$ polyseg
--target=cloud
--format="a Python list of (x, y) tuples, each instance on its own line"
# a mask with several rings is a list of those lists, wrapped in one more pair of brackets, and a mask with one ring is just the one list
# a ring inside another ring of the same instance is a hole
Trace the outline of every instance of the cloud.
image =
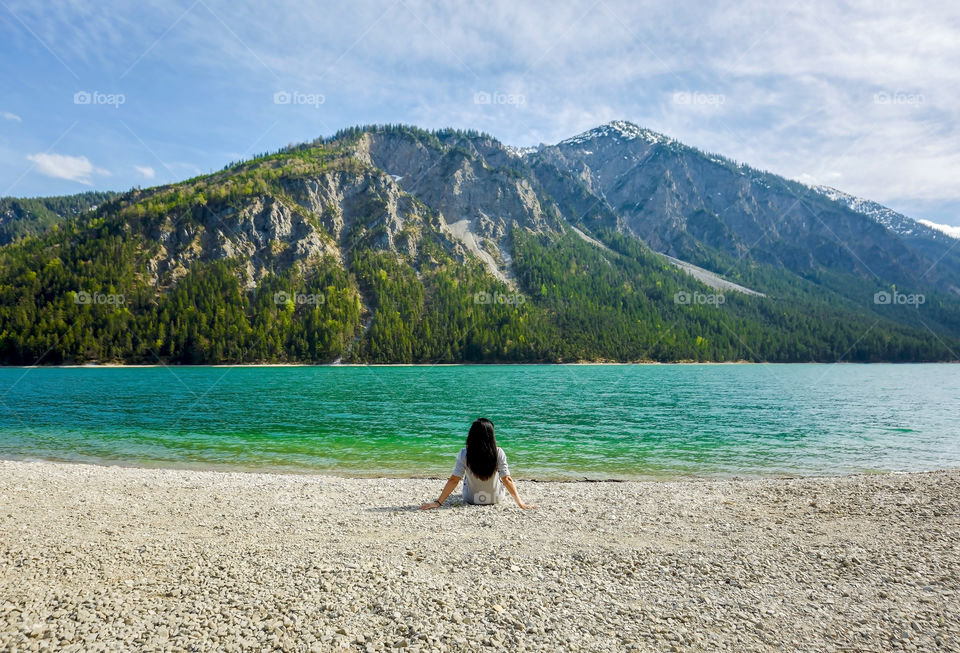
[[(75, 62), (143, 97), (155, 141), (170, 146), (163, 159), (197, 157), (197, 168), (216, 169), (275, 120), (281, 125), (255, 145), (263, 150), (366, 122), (407, 122), (430, 128), (449, 126), (481, 129), (513, 145), (552, 143), (612, 119), (627, 119), (690, 144), (783, 175), (826, 184), (903, 209), (922, 204), (935, 221), (955, 221), (960, 194), (960, 104), (956, 100), (960, 77), (960, 5), (954, 0), (932, 0), (922, 3), (831, 2), (783, 3), (743, 0), (733, 3), (677, 3), (666, 0), (573, 0), (555, 5), (493, 0), (463, 8), (421, 0), (386, 3), (373, 0), (311, 6), (296, 0), (277, 0), (271, 13), (249, 0), (214, 0), (181, 4), (150, 0), (134, 7), (119, 0), (70, 0), (51, 11), (44, 2), (7, 0), (15, 14), (65, 61)], [(278, 88), (325, 95), (321, 109), (273, 105), (270, 97)], [(523, 105), (476, 104), (477, 92), (523, 95)], [(23, 26), (13, 24), (13, 33), (40, 57), (50, 57)], [(196, 138), (171, 116), (180, 116), (186, 97)], [(181, 94), (154, 82), (174, 71)], [(129, 123), (136, 128), (139, 108), (128, 104)], [(44, 122), (31, 115), (30, 126), (42, 131)], [(49, 143), (59, 134), (43, 133), (41, 141)]]
[(921, 219), (917, 221), (924, 225), (942, 232), (952, 237), (960, 239), (960, 226), (954, 226), (938, 224), (925, 219)]
[(147, 166), (143, 166), (133, 165), (134, 169), (142, 176), (147, 179), (154, 179), (156, 174), (154, 168)]
[(4, 112), (1, 114), (3, 119), (18, 122), (22, 122), (22, 118), (18, 115), (10, 112)]
[(73, 181), (87, 185), (92, 185), (91, 176), (96, 175), (110, 176), (109, 171), (96, 167), (84, 156), (78, 156), (44, 153), (27, 155), (27, 159), (34, 163), (38, 172), (46, 176)]

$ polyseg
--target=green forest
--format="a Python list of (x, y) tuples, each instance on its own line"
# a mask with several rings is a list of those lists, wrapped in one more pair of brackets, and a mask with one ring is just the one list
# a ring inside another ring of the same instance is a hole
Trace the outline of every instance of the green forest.
[(427, 238), (420, 254), (422, 274), (392, 253), (367, 249), (356, 252), (346, 269), (333, 259), (321, 262), (304, 275), (289, 271), (267, 277), (253, 290), (242, 286), (237, 261), (198, 263), (171, 288), (162, 291), (143, 282), (142, 255), (152, 244), (130, 235), (115, 222), (94, 219), (66, 224), (46, 235), (0, 249), (0, 362), (16, 365), (99, 362), (199, 364), (273, 362), (520, 362), (625, 361), (906, 361), (947, 359), (956, 343), (925, 336), (913, 328), (863, 315), (799, 295), (774, 300), (726, 292), (722, 305), (675, 303), (678, 292), (715, 292), (685, 276), (631, 239), (610, 233), (603, 236), (619, 252), (601, 250), (570, 234), (558, 238), (516, 230), (513, 241), (518, 291), (494, 280), (481, 265), (456, 263)]

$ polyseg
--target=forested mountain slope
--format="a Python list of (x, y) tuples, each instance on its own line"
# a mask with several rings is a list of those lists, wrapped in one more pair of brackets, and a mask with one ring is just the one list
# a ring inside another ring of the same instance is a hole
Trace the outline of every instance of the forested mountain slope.
[[(916, 246), (880, 223), (806, 187), (709, 156), (626, 123), (613, 123), (566, 142), (523, 154), (479, 132), (421, 130), (406, 126), (359, 127), (175, 184), (122, 194), (0, 247), (0, 362), (11, 364), (82, 362), (193, 363), (289, 361), (312, 362), (553, 362), (591, 360), (919, 361), (956, 359), (960, 326), (956, 259), (949, 250), (928, 270), (941, 245), (934, 239)], [(660, 253), (690, 262), (755, 293), (708, 286)]]

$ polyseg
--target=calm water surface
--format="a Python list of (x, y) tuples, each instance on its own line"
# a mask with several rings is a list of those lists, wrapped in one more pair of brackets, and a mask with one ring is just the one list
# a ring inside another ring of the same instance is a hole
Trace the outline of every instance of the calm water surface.
[(481, 415), (493, 420), (515, 476), (543, 478), (629, 478), (846, 473), (960, 468), (960, 441), (956, 405), (960, 392), (960, 365), (653, 365), (649, 366), (559, 366), (42, 368), (0, 368), (0, 457), (170, 466), (330, 472), (359, 475), (448, 475), (471, 421)]

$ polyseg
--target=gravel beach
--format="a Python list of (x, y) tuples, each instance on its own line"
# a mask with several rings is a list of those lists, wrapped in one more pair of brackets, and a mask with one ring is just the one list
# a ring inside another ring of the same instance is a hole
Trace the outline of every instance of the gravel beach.
[(517, 481), (521, 495), (541, 508), (525, 512), (510, 504), (488, 507), (458, 505), (456, 493), (441, 510), (417, 511), (416, 506), (437, 496), (444, 481), (146, 469), (0, 460), (0, 651), (189, 650), (478, 650), (646, 650), (819, 651), (960, 650), (960, 471), (796, 479), (575, 483)]

